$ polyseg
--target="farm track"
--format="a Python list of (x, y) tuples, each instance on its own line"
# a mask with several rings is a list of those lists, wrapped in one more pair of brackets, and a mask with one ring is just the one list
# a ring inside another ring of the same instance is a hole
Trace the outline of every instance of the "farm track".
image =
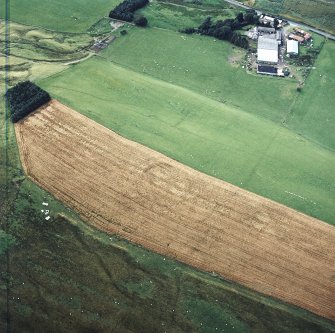
[(214, 272), (229, 280), (234, 281), (262, 293), (304, 308), (324, 317), (335, 320), (335, 311), (333, 306), (335, 299), (335, 228), (284, 206), (196, 171), (150, 149), (122, 137), (54, 100), (15, 125), (23, 165), (30, 178), (81, 214), (84, 219), (98, 228), (109, 233), (116, 233), (125, 238), (149, 249), (174, 258), (205, 271)]

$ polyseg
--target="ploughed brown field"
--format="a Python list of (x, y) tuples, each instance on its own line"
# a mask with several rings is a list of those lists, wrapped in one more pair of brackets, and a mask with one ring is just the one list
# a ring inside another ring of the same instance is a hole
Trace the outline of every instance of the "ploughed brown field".
[(82, 217), (98, 228), (110, 233), (115, 233), (146, 248), (177, 259), (205, 271), (215, 272), (224, 277), (260, 292), (299, 306), (325, 317), (335, 320), (335, 228), (284, 206), (194, 170), (150, 149), (122, 137), (54, 100), (15, 125), (22, 161), (27, 174), (38, 184), (80, 213)]

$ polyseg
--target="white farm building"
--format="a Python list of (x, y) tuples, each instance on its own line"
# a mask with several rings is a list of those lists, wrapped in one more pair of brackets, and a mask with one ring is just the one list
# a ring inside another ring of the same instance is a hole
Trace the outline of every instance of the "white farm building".
[(287, 40), (287, 54), (294, 55), (298, 55), (299, 51), (299, 45), (298, 41), (294, 40)]
[(258, 38), (257, 57), (258, 62), (260, 63), (277, 64), (278, 62), (278, 43), (276, 39), (276, 35), (275, 34), (273, 35), (261, 36)]

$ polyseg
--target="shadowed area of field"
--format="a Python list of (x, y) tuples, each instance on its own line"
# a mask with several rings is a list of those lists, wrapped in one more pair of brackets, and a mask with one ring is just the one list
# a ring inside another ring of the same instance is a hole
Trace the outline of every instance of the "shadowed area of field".
[(263, 293), (305, 308), (317, 314), (335, 320), (333, 305), (335, 297), (334, 269), (335, 265), (335, 229), (331, 226), (281, 205), (191, 169), (148, 148), (123, 138), (111, 131), (56, 101), (53, 101), (16, 125), (16, 131), (21, 153), (22, 162), (27, 173), (34, 181), (79, 212), (83, 218), (102, 230), (120, 235), (151, 250), (167, 255), (206, 271), (214, 271), (226, 278)]

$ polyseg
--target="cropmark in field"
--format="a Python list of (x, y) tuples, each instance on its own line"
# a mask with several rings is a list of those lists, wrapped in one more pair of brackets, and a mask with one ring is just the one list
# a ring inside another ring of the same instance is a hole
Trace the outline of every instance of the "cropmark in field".
[(141, 145), (123, 138), (111, 131), (56, 101), (52, 101), (15, 125), (22, 161), (27, 174), (41, 186), (76, 210), (88, 221), (98, 228), (110, 233), (116, 233), (125, 238), (149, 249), (174, 258), (203, 270), (217, 273), (229, 280), (235, 281), (255, 290), (307, 309), (326, 318), (335, 319), (334, 305), (335, 293), (334, 273), (335, 261), (335, 229), (331, 226), (281, 205), (196, 171)]

